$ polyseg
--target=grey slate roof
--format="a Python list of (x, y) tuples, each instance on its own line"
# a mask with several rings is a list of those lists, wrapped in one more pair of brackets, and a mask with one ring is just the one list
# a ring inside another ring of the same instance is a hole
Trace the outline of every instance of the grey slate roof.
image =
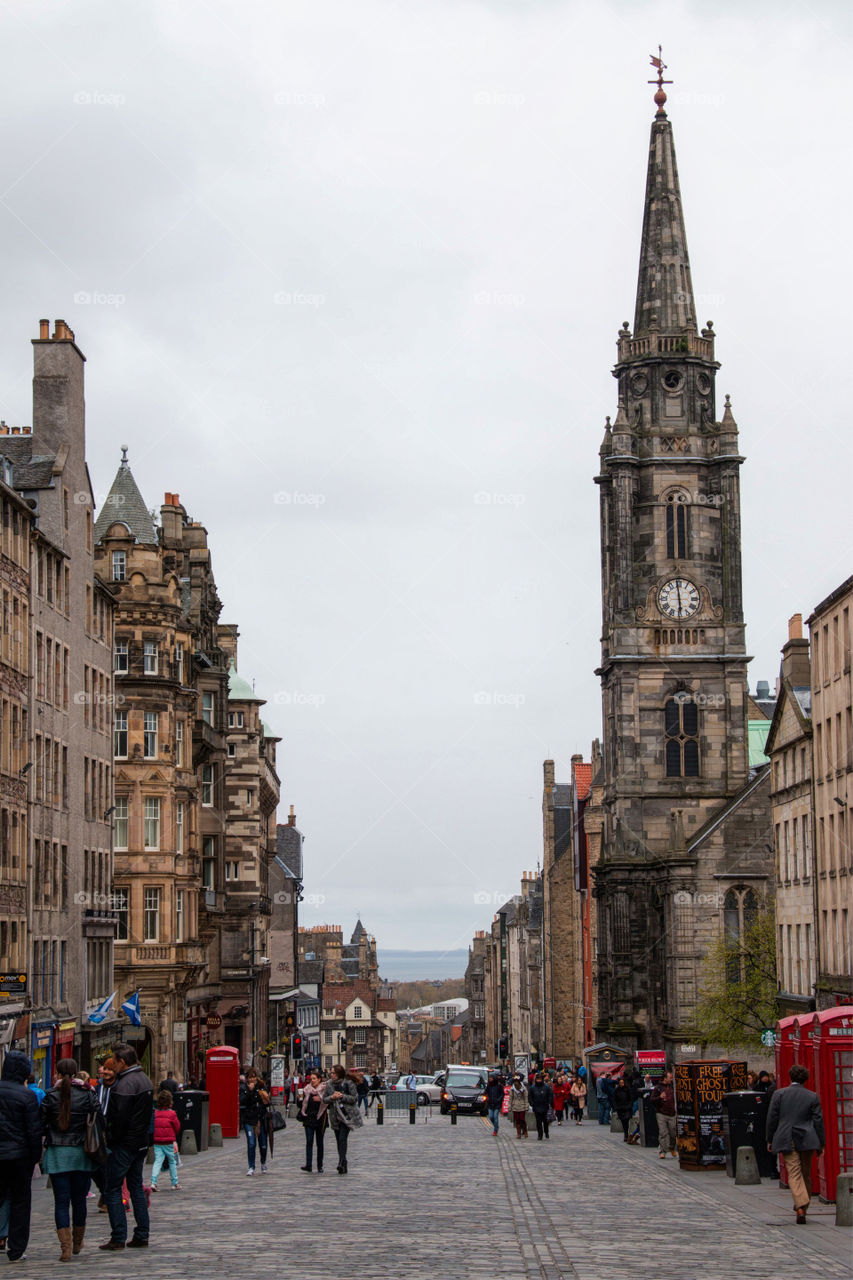
[(95, 539), (99, 542), (112, 523), (120, 522), (126, 525), (137, 543), (152, 545), (157, 544), (157, 536), (151, 515), (138, 488), (125, 455), (121, 463), (103, 507), (95, 523)]
[(324, 977), (324, 960), (300, 960), (298, 963), (298, 980), (300, 985), (306, 983), (315, 984), (317, 983), (322, 984)]
[(15, 488), (23, 491), (43, 489), (53, 487), (54, 482), (52, 473), (55, 462), (55, 455), (40, 455), (23, 462), (13, 463), (13, 483)]
[(350, 940), (351, 944), (357, 944), (366, 933), (366, 931), (359, 917), (358, 918)]
[(804, 715), (807, 717), (811, 717), (811, 690), (809, 686), (792, 686), (793, 692)]
[(303, 871), (302, 843), (303, 837), (297, 828), (288, 824), (278, 824), (276, 828), (276, 857), (291, 878), (301, 880)]

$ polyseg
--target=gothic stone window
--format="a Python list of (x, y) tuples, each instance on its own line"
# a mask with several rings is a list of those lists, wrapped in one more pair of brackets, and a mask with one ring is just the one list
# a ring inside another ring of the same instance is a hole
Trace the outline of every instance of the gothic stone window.
[(687, 559), (688, 521), (688, 509), (689, 497), (683, 490), (676, 490), (667, 494), (665, 508), (666, 554), (668, 559)]
[(733, 888), (726, 893), (724, 901), (723, 921), (726, 946), (729, 953), (726, 965), (727, 982), (734, 983), (742, 981), (745, 977), (745, 960), (741, 948), (745, 940), (745, 933), (756, 920), (758, 913), (758, 900), (753, 890), (748, 888)]
[(665, 705), (665, 753), (667, 777), (699, 777), (698, 718), (698, 709), (696, 703), (682, 696), (668, 699)]

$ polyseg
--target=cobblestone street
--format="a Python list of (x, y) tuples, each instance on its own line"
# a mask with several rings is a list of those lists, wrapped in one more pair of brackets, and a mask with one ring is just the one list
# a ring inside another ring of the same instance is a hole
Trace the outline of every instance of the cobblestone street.
[[(428, 1280), (493, 1277), (497, 1280), (627, 1280), (663, 1275), (669, 1280), (775, 1280), (789, 1275), (801, 1280), (851, 1280), (851, 1232), (834, 1227), (834, 1207), (814, 1202), (808, 1227), (795, 1228), (789, 1195), (767, 1181), (760, 1187), (737, 1187), (722, 1173), (681, 1173), (675, 1160), (659, 1161), (656, 1152), (625, 1147), (619, 1137), (594, 1124), (553, 1126), (551, 1142), (519, 1141), (506, 1123), (497, 1140), (481, 1120), (461, 1117), (457, 1126), (436, 1114), (413, 1125), (390, 1117), (381, 1128), (372, 1119), (351, 1138), (349, 1177), (338, 1177), (331, 1134), (323, 1176), (302, 1174), (302, 1129), (292, 1121), (279, 1136), (270, 1175), (247, 1178), (243, 1141), (184, 1160), (181, 1192), (171, 1193), (166, 1175), (152, 1199), (152, 1243), (149, 1250), (100, 1255), (96, 1246), (108, 1237), (107, 1216), (91, 1211), (84, 1252), (67, 1266), (68, 1276), (156, 1280), (209, 1277), (266, 1280), (292, 1274), (303, 1280), (416, 1277)], [(56, 1275), (58, 1254), (50, 1191), (36, 1178), (32, 1234), (25, 1274)]]

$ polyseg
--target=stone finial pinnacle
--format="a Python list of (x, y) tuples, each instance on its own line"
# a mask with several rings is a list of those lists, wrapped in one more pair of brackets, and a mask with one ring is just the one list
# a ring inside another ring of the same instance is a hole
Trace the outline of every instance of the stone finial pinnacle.
[(665, 80), (663, 74), (667, 67), (662, 58), (662, 48), (659, 44), (658, 56), (650, 55), (651, 64), (657, 71), (657, 78), (649, 81), (648, 84), (657, 84), (658, 88), (654, 98), (657, 107), (656, 118), (666, 118), (664, 107), (667, 100), (667, 95), (663, 88), (663, 84), (673, 84), (672, 80)]
[(121, 461), (121, 466), (124, 467), (128, 466), (128, 446), (122, 444), (121, 449), (122, 456)]

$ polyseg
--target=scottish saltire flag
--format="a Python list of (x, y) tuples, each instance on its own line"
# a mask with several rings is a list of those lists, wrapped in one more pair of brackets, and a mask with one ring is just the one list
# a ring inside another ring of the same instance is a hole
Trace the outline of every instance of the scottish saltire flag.
[(87, 1015), (89, 1024), (98, 1024), (102, 1022), (108, 1014), (117, 993), (114, 991), (111, 995)]
[(121, 1009), (128, 1017), (132, 1025), (137, 1026), (141, 1026), (141, 1017), (139, 1001), (141, 988), (135, 992), (132, 996), (122, 1003)]

